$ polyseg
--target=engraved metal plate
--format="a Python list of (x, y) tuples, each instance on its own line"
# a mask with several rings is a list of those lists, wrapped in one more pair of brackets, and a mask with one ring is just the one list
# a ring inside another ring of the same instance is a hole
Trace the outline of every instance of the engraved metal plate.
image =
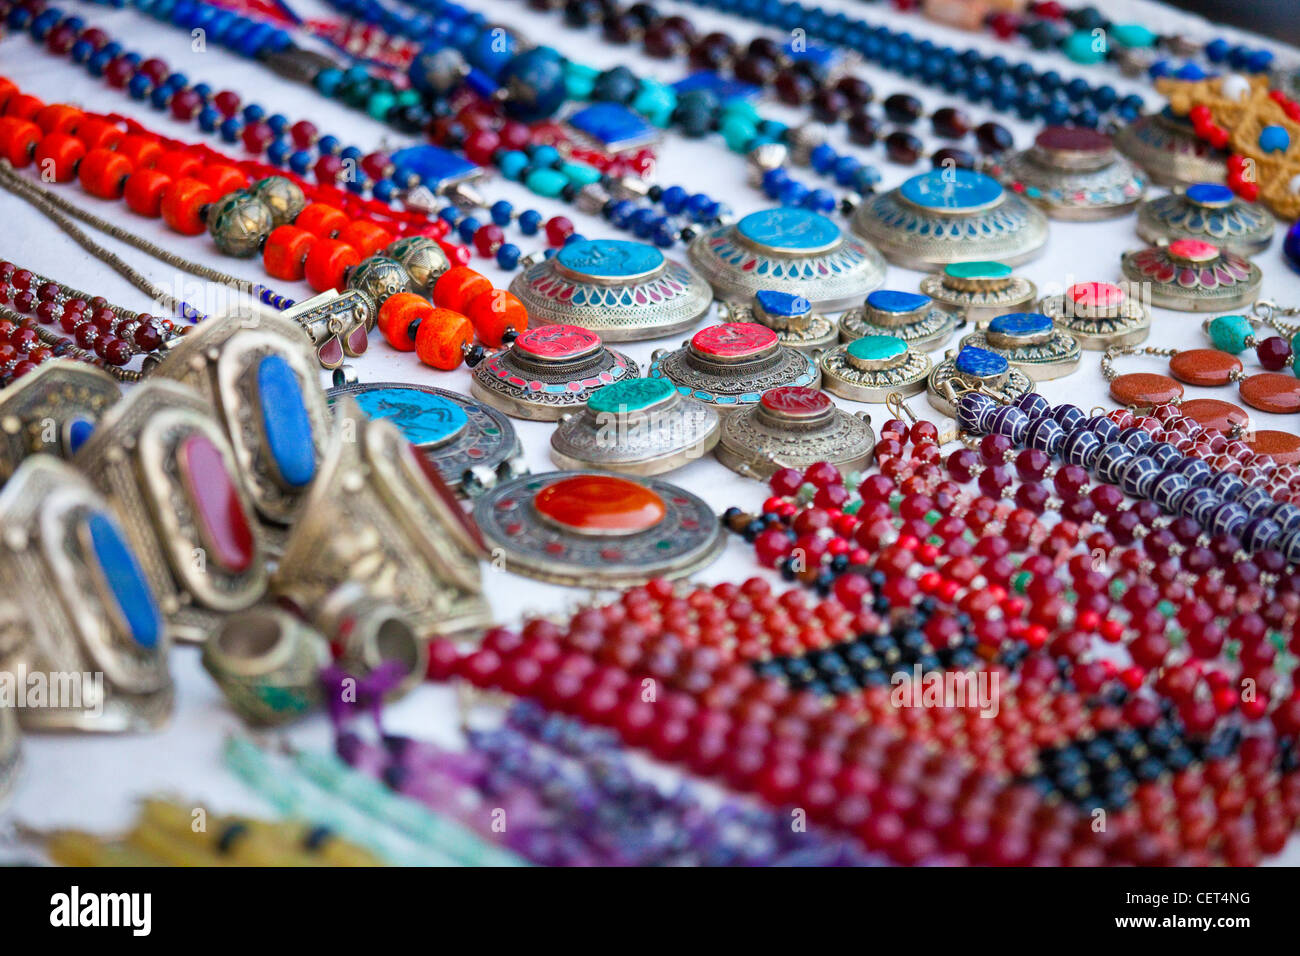
[(960, 347), (973, 346), (999, 352), (1034, 381), (1050, 380), (1069, 374), (1078, 368), (1081, 358), (1081, 347), (1072, 336), (1056, 327), (1050, 317), (1041, 313), (1012, 313), (995, 318), (986, 328), (961, 338)]
[(940, 307), (964, 317), (969, 322), (979, 324), (1005, 313), (1021, 311), (1030, 306), (1037, 296), (1037, 290), (1033, 282), (1021, 276), (1012, 275), (1011, 266), (995, 262), (964, 262), (948, 264), (941, 273), (927, 276), (920, 282), (920, 291), (935, 301)]
[(840, 341), (847, 342), (866, 335), (890, 335), (901, 339), (916, 351), (928, 351), (942, 346), (964, 321), (956, 315), (936, 306), (927, 295), (883, 289), (871, 293), (862, 307), (849, 310), (841, 316), (838, 327)]
[(1078, 221), (1107, 219), (1125, 215), (1142, 199), (1148, 180), (1133, 164), (1116, 152), (1108, 135), (1085, 127), (1048, 127), (1039, 133), (1032, 147), (1014, 154), (990, 167), (989, 172), (1011, 188), (1043, 209), (1053, 218)]
[(1123, 275), (1131, 282), (1146, 284), (1153, 305), (1181, 311), (1226, 311), (1252, 302), (1258, 297), (1262, 278), (1261, 269), (1249, 260), (1204, 241), (1180, 238), (1164, 246), (1154, 246), (1135, 252), (1127, 252), (1120, 258)]
[(715, 406), (722, 411), (756, 403), (766, 390), (782, 385), (819, 386), (820, 373), (814, 361), (804, 353), (780, 344), (775, 331), (755, 323), (726, 323), (703, 329), (676, 351), (659, 350), (653, 354), (648, 377), (665, 377), (675, 384), (681, 394)]
[(726, 417), (715, 455), (727, 468), (763, 481), (780, 468), (804, 469), (822, 460), (834, 464), (845, 474), (864, 468), (871, 460), (876, 439), (865, 413), (851, 414), (840, 409), (821, 391), (804, 387), (786, 386), (766, 391), (758, 403)]
[(1154, 244), (1185, 238), (1202, 240), (1243, 256), (1253, 256), (1265, 250), (1271, 243), (1277, 222), (1265, 207), (1239, 198), (1226, 186), (1220, 183), (1198, 183), (1188, 186), (1185, 190), (1154, 198), (1143, 204), (1138, 211), (1137, 233), (1144, 241)]
[(108, 408), (120, 398), (121, 391), (110, 375), (89, 363), (62, 359), (48, 361), (0, 392), (0, 484), (7, 480), (22, 461), (32, 454), (41, 452), (69, 458), (89, 436)]

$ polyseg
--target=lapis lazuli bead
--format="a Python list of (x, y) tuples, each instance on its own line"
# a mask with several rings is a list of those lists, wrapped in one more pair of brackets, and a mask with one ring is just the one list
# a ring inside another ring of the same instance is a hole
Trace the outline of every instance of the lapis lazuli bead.
[(86, 521), (94, 556), (133, 640), (143, 648), (155, 648), (162, 634), (163, 626), (159, 609), (143, 571), (125, 538), (112, 519), (102, 513), (94, 512), (87, 517)]
[(257, 371), (258, 392), (263, 428), (269, 450), (281, 480), (290, 487), (301, 488), (310, 483), (316, 475), (316, 457), (310, 421), (298, 377), (285, 359), (278, 355), (268, 355), (260, 360)]
[(1003, 374), (1008, 370), (1009, 364), (1006, 357), (995, 352), (973, 346), (965, 346), (958, 354), (954, 362), (956, 369), (963, 374), (984, 378), (992, 377)]

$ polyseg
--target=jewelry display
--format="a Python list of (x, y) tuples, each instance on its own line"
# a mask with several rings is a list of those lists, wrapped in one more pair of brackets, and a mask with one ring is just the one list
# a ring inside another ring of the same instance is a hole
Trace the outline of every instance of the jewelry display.
[(921, 174), (861, 205), (852, 219), (853, 230), (874, 245), (891, 263), (927, 272), (954, 262), (994, 260), (1012, 266), (1037, 258), (1047, 240), (1048, 224), (1043, 212), (983, 173), (960, 169), (943, 169)]
[(330, 403), (344, 396), (351, 397), (368, 418), (390, 420), (408, 441), (435, 467), (448, 487), (457, 493), (466, 494), (525, 472), (521, 457), (521, 447), (514, 428), (507, 417), (492, 407), (475, 402), (454, 392), (423, 385), (390, 382), (337, 385), (325, 394)]
[(1148, 200), (1138, 210), (1137, 234), (1146, 242), (1156, 244), (1183, 239), (1204, 241), (1236, 254), (1249, 257), (1263, 252), (1272, 241), (1277, 223), (1264, 207), (1236, 198), (1228, 187), (1216, 182), (1193, 183), (1181, 191)]
[(725, 412), (757, 403), (766, 389), (784, 385), (818, 387), (821, 378), (818, 366), (808, 355), (780, 343), (777, 333), (762, 324), (733, 322), (704, 328), (675, 351), (660, 349), (653, 352), (647, 378), (664, 378), (671, 382), (681, 394)]
[(940, 273), (922, 278), (919, 291), (931, 298), (942, 308), (959, 316), (976, 325), (982, 324), (995, 316), (1025, 309), (1037, 298), (1037, 289), (1032, 281), (1012, 274), (1012, 268), (1004, 263), (971, 261), (946, 264)]
[(903, 339), (893, 335), (872, 333), (863, 335), (824, 353), (819, 362), (825, 390), (855, 401), (883, 403), (893, 394), (906, 397), (923, 391), (932, 367), (930, 358)]
[(1005, 314), (994, 318), (983, 328), (961, 339), (960, 347), (972, 346), (1001, 353), (1016, 367), (1034, 381), (1050, 380), (1067, 375), (1077, 369), (1081, 358), (1080, 345), (1075, 339), (1055, 326), (1052, 319), (1045, 314), (1033, 312)]
[(902, 340), (911, 348), (919, 352), (930, 351), (943, 345), (963, 322), (958, 316), (939, 307), (927, 295), (882, 289), (870, 293), (861, 307), (848, 310), (841, 317), (838, 328), (840, 341), (848, 343), (861, 336), (891, 336)]
[(503, 555), (507, 570), (555, 583), (594, 587), (628, 587), (658, 577), (680, 577), (693, 573), (715, 560), (724, 542), (714, 512), (702, 499), (655, 477), (638, 480), (593, 472), (557, 472), (518, 478), (490, 489), (475, 500), (474, 517), (490, 550)]
[[(47, 455), (34, 455), (18, 467), (0, 494), (0, 513), (6, 532), (0, 559), (0, 584), (4, 589), (4, 625), (0, 632), (0, 660), (10, 684), (7, 694), (18, 721), (28, 730), (74, 730), (104, 733), (136, 732), (159, 728), (171, 715), (174, 691), (167, 664), (172, 634), (141, 558), (107, 501), (67, 464)], [(78, 693), (67, 697), (50, 686), (62, 676), (73, 675)], [(13, 741), (2, 741), (0, 766), (11, 767), (13, 760)]]
[(838, 333), (835, 322), (826, 316), (814, 313), (810, 302), (799, 295), (760, 289), (749, 304), (727, 303), (723, 306), (724, 321), (744, 323), (755, 322), (775, 331), (781, 344), (803, 351), (815, 353), (838, 342)]
[(0, 392), (0, 485), (7, 481), (20, 464), (31, 456), (42, 452), (66, 459), (75, 454), (111, 405), (121, 396), (116, 384), (108, 374), (85, 363), (57, 359), (46, 362)]
[(665, 378), (636, 378), (605, 386), (592, 393), (584, 410), (566, 415), (551, 435), (551, 458), (561, 470), (596, 469), (637, 476), (651, 476), (671, 471), (708, 454), (719, 440), (719, 416), (715, 408), (682, 394)]
[(817, 461), (832, 461), (845, 470), (860, 470), (870, 463), (875, 442), (868, 415), (864, 411), (853, 414), (840, 410), (825, 394), (807, 387), (785, 386), (764, 391), (760, 402), (725, 417), (715, 454), (719, 461), (738, 473), (764, 481), (778, 469), (804, 467)]

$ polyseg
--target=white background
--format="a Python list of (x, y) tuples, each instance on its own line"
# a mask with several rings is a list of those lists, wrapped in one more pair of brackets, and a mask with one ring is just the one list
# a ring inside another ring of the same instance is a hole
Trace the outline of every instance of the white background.
[[(16, 793), (0, 820), (42, 827), (76, 826), (102, 830), (127, 825), (139, 796), (163, 791), (226, 812), (267, 812), (267, 806), (220, 765), (221, 741), (240, 725), (200, 666), (198, 650), (182, 646), (172, 656), (178, 703), (171, 725), (156, 734), (109, 738), (82, 736), (27, 738), (26, 765)], [(63, 2), (64, 11), (75, 12), (144, 57), (160, 56), (175, 70), (297, 120), (303, 117), (363, 150), (407, 143), (388, 128), (215, 47), (194, 53), (187, 34), (131, 11), (114, 11), (87, 3)], [(127, 112), (158, 132), (239, 155), (234, 149), (109, 88), (67, 59), (54, 57), (24, 36), (0, 40), (0, 73), (48, 102), (69, 102), (90, 110)], [(25, 203), (1, 193), (0, 256), (133, 309), (149, 310), (148, 299), (83, 251)], [(1018, 270), (1047, 291), (1076, 281), (1119, 279), (1119, 253), (1140, 246), (1132, 216), (1101, 223), (1052, 222), (1046, 254)], [(726, 150), (718, 137), (691, 142), (671, 134), (659, 149), (658, 183), (707, 193), (730, 204), (739, 216), (770, 204), (746, 183), (744, 158)], [(669, 83), (684, 76), (684, 65), (647, 59), (634, 46), (614, 47), (601, 42), (596, 27), (582, 33), (562, 28), (558, 14), (534, 14), (519, 0), (468, 0), (468, 5), (578, 60), (604, 69), (620, 63)], [(884, 4), (823, 0), (821, 5), (962, 48), (971, 46), (1092, 80), (1144, 95), (1152, 109), (1159, 103), (1153, 91), (1107, 67), (1080, 68), (1063, 59), (938, 26), (915, 15), (897, 14)], [(252, 279), (265, 279), (258, 262), (219, 257), (206, 237), (182, 238), (130, 213), (123, 204), (97, 201), (72, 184), (60, 193), (185, 256)], [(488, 570), (486, 590), (499, 621), (512, 622), (531, 613), (566, 613), (591, 595)], [(354, 363), (362, 381), (411, 381), (469, 392), (467, 371), (439, 372), (389, 348), (376, 332), (369, 352)], [(453, 697), (447, 689), (425, 687), (388, 712), (393, 729), (450, 743), (457, 738)], [(757, 505), (766, 489), (731, 472), (709, 457), (669, 476), (719, 509)], [(1116, 22), (1142, 22), (1162, 33), (1183, 32), (1203, 40), (1234, 33), (1145, 0), (1096, 0)], [(872, 67), (858, 67), (882, 99), (893, 92), (912, 91), (931, 109), (960, 104), (978, 123), (992, 118), (1010, 127), (1023, 147), (1036, 131), (1027, 124), (934, 92)], [(1050, 400), (1109, 406), (1096, 353), (1086, 352), (1079, 372), (1040, 388)], [(492, 181), (482, 190), (490, 199), (507, 198), (519, 209), (536, 208), (546, 216), (567, 214), (587, 237), (618, 235), (607, 224), (531, 194), (516, 184)], [(1300, 306), (1300, 279), (1281, 259), (1281, 228), (1272, 247), (1255, 259), (1264, 271), (1263, 296)], [(1198, 315), (1157, 310), (1149, 344), (1182, 348), (1206, 345)], [(733, 536), (722, 558), (697, 576), (702, 581), (742, 580), (756, 571), (750, 550)], [(701, 31), (724, 29), (742, 42), (764, 32), (755, 25), (664, 0), (660, 11), (685, 13)], [(549, 423), (515, 422), (533, 472), (549, 471)], [(903, 168), (887, 162), (878, 147), (851, 147), (861, 159), (879, 165), (886, 189), (926, 167)], [(300, 745), (326, 747), (331, 737), (325, 717), (315, 717), (287, 732)], [(157, 281), (174, 280), (163, 265), (105, 238), (104, 243)], [(885, 287), (915, 291), (921, 274), (890, 265)], [(1295, 419), (1254, 413), (1256, 427), (1295, 430)], [(795, 123), (807, 115), (764, 102), (763, 114)], [(625, 350), (644, 364), (653, 349), (675, 341), (629, 344)], [(471, 264), (503, 286), (509, 278), (476, 256)], [(1283, 62), (1295, 62), (1295, 52), (1250, 36), (1246, 42), (1274, 47)], [(292, 5), (302, 15), (329, 15), (324, 8), (303, 0)], [(1231, 392), (1188, 388), (1188, 395), (1236, 400)], [(528, 253), (539, 247), (510, 228), (506, 237)], [(1126, 369), (1164, 371), (1158, 361), (1131, 360)], [(306, 285), (282, 286), (279, 290), (298, 299), (311, 294)], [(918, 124), (929, 153), (944, 144)], [(938, 418), (921, 396), (911, 402), (918, 413)], [(795, 174), (809, 185), (828, 185), (806, 169)], [(840, 125), (831, 141), (842, 150), (850, 148)], [(878, 425), (890, 416), (882, 406), (869, 408)], [(1295, 840), (1282, 859), (1300, 862)], [(0, 860), (14, 848), (0, 843)]]

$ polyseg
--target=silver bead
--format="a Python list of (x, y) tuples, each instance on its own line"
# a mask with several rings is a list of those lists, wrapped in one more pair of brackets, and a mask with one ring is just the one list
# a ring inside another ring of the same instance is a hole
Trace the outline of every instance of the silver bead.
[(382, 251), (383, 255), (399, 263), (408, 275), (408, 281), (417, 289), (427, 293), (431, 292), (438, 278), (450, 268), (450, 262), (437, 243), (426, 237), (416, 236), (397, 240)]
[(437, 195), (426, 186), (420, 185), (403, 192), (402, 200), (407, 209), (424, 213), (431, 216), (437, 212), (441, 204)]
[(464, 78), (469, 72), (469, 68), (459, 50), (453, 47), (445, 47), (429, 55), (421, 55), (421, 64), (426, 81), (436, 93), (448, 93), (461, 83)]
[(380, 255), (376, 255), (363, 260), (352, 270), (347, 281), (348, 288), (366, 293), (375, 300), (376, 306), (381, 306), (390, 296), (411, 290), (411, 277), (407, 270), (397, 260)]
[(297, 184), (285, 177), (273, 176), (256, 181), (249, 190), (269, 208), (275, 227), (292, 223), (307, 205), (307, 200), (302, 190)]
[(749, 151), (746, 158), (749, 185), (756, 187), (761, 186), (763, 178), (767, 172), (782, 167), (788, 158), (789, 150), (781, 143), (764, 143)]
[(805, 166), (810, 163), (811, 152), (816, 148), (826, 142), (829, 134), (828, 128), (823, 123), (809, 122), (792, 129), (790, 136), (790, 158), (796, 165)]
[(590, 183), (581, 189), (576, 198), (576, 204), (579, 211), (592, 215), (598, 215), (611, 197), (608, 191), (598, 183)]
[(635, 200), (644, 198), (648, 193), (650, 186), (646, 181), (638, 177), (628, 176), (616, 178), (611, 185), (611, 194), (614, 198)]
[(207, 228), (217, 247), (222, 253), (234, 257), (246, 258), (257, 254), (266, 238), (275, 226), (272, 212), (269, 206), (250, 191), (241, 190), (223, 197), (210, 207), (207, 218)]

